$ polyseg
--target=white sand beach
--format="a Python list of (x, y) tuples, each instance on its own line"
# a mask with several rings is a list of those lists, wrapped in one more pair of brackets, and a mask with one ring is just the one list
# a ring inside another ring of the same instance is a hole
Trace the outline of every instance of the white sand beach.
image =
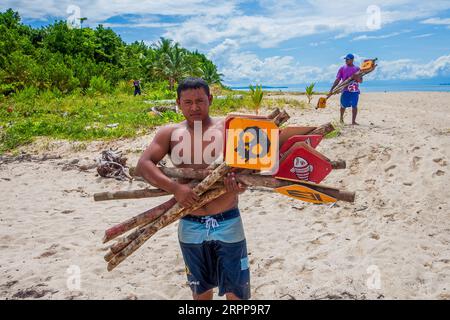
[[(331, 159), (347, 160), (347, 169), (333, 171), (322, 183), (357, 192), (355, 203), (339, 202), (333, 207), (308, 204), (276, 194), (259, 191), (248, 191), (241, 196), (240, 205), (247, 237), (250, 262), (252, 299), (450, 299), (450, 93), (417, 92), (399, 93), (361, 93), (358, 126), (344, 125), (340, 136), (324, 140), (317, 149)], [(133, 165), (152, 137), (151, 133), (138, 139), (107, 142), (79, 143), (42, 139), (22, 149), (32, 154), (60, 155), (62, 159), (16, 162), (0, 165), (0, 299), (191, 299), (191, 292), (186, 283), (183, 261), (177, 239), (177, 223), (162, 230), (112, 272), (108, 272), (103, 257), (106, 251), (102, 241), (104, 230), (160, 203), (167, 198), (94, 202), (92, 195), (97, 192), (143, 188), (147, 185), (142, 182), (124, 182), (96, 177), (96, 170), (79, 171), (74, 164), (93, 164), (101, 151), (113, 147), (123, 151), (129, 159), (128, 164)], [(324, 110), (288, 108), (290, 125), (318, 125), (338, 119), (338, 97), (333, 97)], [(79, 290), (71, 290), (66, 284), (79, 268), (81, 281)], [(291, 95), (291, 98), (306, 100), (304, 96)], [(350, 123), (349, 111), (345, 122)]]

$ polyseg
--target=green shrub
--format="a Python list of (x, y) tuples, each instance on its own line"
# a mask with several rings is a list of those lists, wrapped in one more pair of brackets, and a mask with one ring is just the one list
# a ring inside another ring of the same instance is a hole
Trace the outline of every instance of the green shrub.
[(111, 86), (110, 82), (106, 80), (101, 76), (93, 76), (90, 81), (90, 85), (87, 91), (89, 95), (90, 94), (103, 94), (111, 92)]

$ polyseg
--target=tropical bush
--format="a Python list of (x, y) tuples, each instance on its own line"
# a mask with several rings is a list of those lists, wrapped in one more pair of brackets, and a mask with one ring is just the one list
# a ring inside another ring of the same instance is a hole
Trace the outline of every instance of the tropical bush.
[(96, 29), (86, 28), (68, 28), (66, 21), (57, 21), (45, 27), (35, 28), (22, 24), (18, 13), (10, 9), (0, 13), (0, 95), (8, 95), (32, 85), (41, 91), (56, 88), (65, 95), (80, 87), (86, 93), (96, 89), (109, 93), (108, 84), (115, 88), (120, 81), (129, 81), (133, 79), (141, 79), (143, 84), (164, 82), (168, 90), (174, 90), (179, 81), (188, 76), (202, 76), (209, 84), (220, 84), (222, 75), (217, 71), (217, 67), (205, 55), (195, 51), (189, 51), (171, 40), (162, 38), (155, 44), (147, 45), (142, 42), (127, 44), (111, 29), (99, 25)]

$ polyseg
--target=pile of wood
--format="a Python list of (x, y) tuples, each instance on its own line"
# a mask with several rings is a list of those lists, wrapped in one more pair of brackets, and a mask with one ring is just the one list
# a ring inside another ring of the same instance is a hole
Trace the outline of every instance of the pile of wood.
[[(260, 175), (256, 172), (246, 169), (233, 168), (223, 162), (211, 164), (207, 169), (199, 170), (198, 169), (159, 167), (162, 172), (173, 179), (191, 179), (190, 185), (195, 193), (200, 196), (200, 200), (190, 208), (183, 208), (173, 197), (167, 201), (157, 206), (119, 224), (105, 231), (103, 243), (116, 239), (115, 243), (110, 246), (105, 258), (108, 271), (112, 270), (140, 247), (159, 230), (174, 222), (226, 193), (226, 189), (223, 182), (225, 176), (231, 172), (235, 173), (237, 181), (254, 188), (264, 188), (270, 190), (285, 186), (292, 185), (292, 181), (280, 180), (273, 177)], [(93, 198), (97, 201), (125, 199), (132, 199), (163, 196), (168, 195), (166, 191), (159, 189), (143, 189), (139, 190), (96, 193)], [(355, 197), (354, 193), (341, 190), (337, 188), (325, 186), (304, 181), (295, 182), (339, 200), (353, 202)], [(288, 120), (288, 113), (277, 110), (266, 118), (279, 125)], [(311, 128), (308, 134), (319, 134), (323, 135), (335, 129), (328, 123), (316, 128)], [(345, 161), (331, 161), (333, 168), (337, 169), (345, 167)]]

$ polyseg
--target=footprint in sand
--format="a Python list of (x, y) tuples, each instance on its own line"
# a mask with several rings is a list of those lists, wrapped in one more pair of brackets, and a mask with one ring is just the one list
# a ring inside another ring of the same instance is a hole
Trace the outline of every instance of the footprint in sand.
[(433, 173), (432, 177), (439, 176), (443, 176), (445, 173), (445, 171), (439, 170), (437, 170), (437, 171)]
[(391, 170), (397, 167), (395, 166), (397, 165), (390, 165), (390, 166), (384, 169), (384, 170), (386, 173)]
[(268, 259), (264, 264), (264, 268), (267, 268), (273, 265), (274, 264), (278, 263), (282, 265), (285, 260), (286, 259), (278, 258), (271, 258), (273, 259)]
[(447, 161), (442, 158), (436, 158), (434, 159), (433, 160), (433, 161), (441, 166), (447, 166)]
[(53, 244), (53, 245), (46, 249), (45, 250), (41, 255), (35, 258), (36, 259), (40, 259), (49, 257), (55, 255), (57, 252), (56, 248), (59, 246), (57, 244)]
[(417, 170), (419, 165), (419, 163), (422, 158), (423, 157), (415, 156), (414, 156), (412, 160), (412, 164), (411, 166), (413, 170)]

